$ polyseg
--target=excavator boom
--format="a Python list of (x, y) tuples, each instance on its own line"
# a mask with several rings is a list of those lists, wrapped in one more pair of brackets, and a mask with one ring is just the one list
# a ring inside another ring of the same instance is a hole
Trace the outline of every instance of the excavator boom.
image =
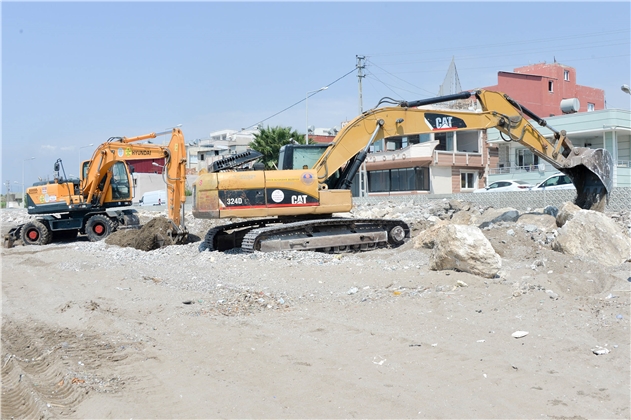
[[(576, 204), (585, 209), (603, 210), (612, 187), (612, 157), (606, 150), (574, 147), (563, 131), (557, 131), (536, 115), (503, 93), (493, 91), (480, 90), (415, 101), (401, 102), (398, 106), (377, 108), (367, 111), (350, 122), (339, 132), (332, 146), (325, 152), (314, 166), (319, 180), (325, 180), (345, 165), (349, 159), (355, 157), (365, 158), (368, 146), (375, 141), (385, 138), (445, 131), (479, 130), (493, 128), (498, 129), (505, 141), (514, 141), (529, 148), (532, 152), (558, 169), (570, 176), (577, 190)], [(423, 109), (417, 107), (469, 98), (476, 97), (482, 107), (482, 112)], [(543, 136), (525, 117), (530, 117), (541, 126), (549, 129), (555, 134), (552, 142)], [(341, 181), (341, 185), (346, 185), (354, 176), (361, 163), (357, 160)]]

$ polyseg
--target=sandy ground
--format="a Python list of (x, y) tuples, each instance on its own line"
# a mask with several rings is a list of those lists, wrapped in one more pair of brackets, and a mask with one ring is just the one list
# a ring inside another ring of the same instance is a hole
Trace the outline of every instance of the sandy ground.
[[(499, 277), (487, 279), (461, 272), (428, 270), (429, 249), (415, 249), (411, 241), (397, 249), (385, 249), (359, 254), (327, 255), (308, 252), (254, 254), (197, 252), (197, 244), (168, 247), (147, 252), (87, 241), (2, 249), (2, 418), (556, 418), (630, 418), (630, 300), (631, 263), (606, 268), (570, 257), (535, 243), (524, 230), (513, 226), (514, 236), (506, 235), (507, 226), (483, 231), (503, 260)], [(529, 333), (520, 339), (512, 336), (517, 330)], [(595, 355), (600, 348), (609, 350), (607, 354)]]

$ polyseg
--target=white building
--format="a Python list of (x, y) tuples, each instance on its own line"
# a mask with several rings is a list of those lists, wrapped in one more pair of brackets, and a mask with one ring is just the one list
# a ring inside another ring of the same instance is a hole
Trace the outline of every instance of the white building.
[(187, 144), (187, 167), (191, 173), (197, 173), (199, 170), (207, 168), (213, 162), (228, 155), (242, 152), (248, 149), (250, 144), (254, 139), (254, 135), (258, 134), (258, 130), (222, 130), (210, 133), (209, 138), (196, 140)]

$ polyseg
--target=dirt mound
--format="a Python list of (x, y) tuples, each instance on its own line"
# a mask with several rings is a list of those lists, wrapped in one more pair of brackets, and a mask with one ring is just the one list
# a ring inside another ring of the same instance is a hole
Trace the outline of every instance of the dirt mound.
[(174, 243), (167, 233), (169, 231), (173, 229), (173, 224), (167, 219), (163, 217), (156, 217), (145, 224), (139, 229), (120, 230), (113, 233), (104, 240), (108, 245), (116, 245), (122, 247), (130, 247), (145, 251), (148, 251), (166, 246), (173, 245)]

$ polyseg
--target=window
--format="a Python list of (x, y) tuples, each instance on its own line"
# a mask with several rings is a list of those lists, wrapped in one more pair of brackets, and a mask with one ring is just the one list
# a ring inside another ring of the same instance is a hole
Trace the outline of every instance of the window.
[(468, 189), (473, 189), (475, 188), (476, 178), (476, 173), (474, 172), (461, 172), (460, 177), (461, 175), (461, 190)]
[(553, 81), (549, 80), (551, 81), (548, 81), (548, 88), (549, 92), (553, 92)]
[(570, 74), (569, 70), (564, 70), (564, 79), (565, 81), (569, 81), (570, 79)]
[(590, 112), (594, 111), (595, 109), (595, 104), (591, 103), (588, 103), (587, 106), (587, 111)]
[(411, 191), (429, 191), (429, 168), (425, 167), (416, 167), (412, 168), (407, 168), (373, 171), (368, 172), (368, 188), (369, 192)]
[(529, 168), (532, 165), (539, 165), (539, 157), (533, 154), (533, 152), (528, 149), (518, 149), (514, 151), (516, 154), (515, 158), (516, 166), (521, 167), (525, 167)]
[(114, 163), (112, 170), (112, 178), (111, 182), (112, 198), (115, 199), (131, 199), (130, 190), (130, 185), (129, 180), (127, 174), (127, 167), (125, 163), (121, 161)]
[(448, 132), (446, 133), (434, 133), (434, 139), (439, 141), (439, 143), (434, 150), (453, 151), (453, 142), (454, 132)]
[(372, 171), (368, 172), (368, 176), (369, 192), (386, 192), (390, 191), (390, 185), (389, 170), (383, 170), (381, 171)]

